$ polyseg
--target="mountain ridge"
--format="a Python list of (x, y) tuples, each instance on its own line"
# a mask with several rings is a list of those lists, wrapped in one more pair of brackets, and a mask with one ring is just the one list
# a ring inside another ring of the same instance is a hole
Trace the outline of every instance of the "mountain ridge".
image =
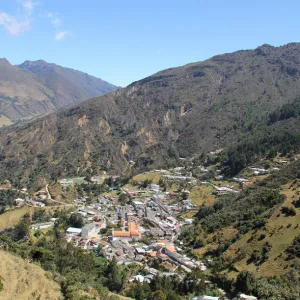
[(26, 61), (20, 65), (11, 65), (7, 59), (0, 59), (0, 119), (8, 120), (9, 125), (18, 121), (24, 121), (44, 115), (54, 111), (59, 108), (68, 106), (74, 103), (78, 103), (89, 98), (103, 94), (119, 88), (103, 80), (79, 71), (46, 62), (42, 60), (34, 61)]
[(11, 177), (7, 170), (8, 166), (12, 174), (23, 176), (24, 180), (41, 173), (52, 178), (68, 175), (76, 175), (88, 172), (95, 173), (104, 170), (120, 174), (125, 173), (132, 168), (130, 161), (134, 161), (138, 171), (176, 163), (177, 157), (187, 157), (228, 146), (248, 131), (254, 124), (268, 118), (269, 112), (293, 101), (300, 93), (300, 44), (294, 43), (279, 47), (264, 45), (253, 50), (244, 50), (217, 56), (207, 60), (161, 71), (153, 75), (132, 83), (128, 87), (100, 97), (90, 99), (80, 104), (25, 125), (6, 130), (0, 134), (2, 157), (0, 164), (2, 178)]

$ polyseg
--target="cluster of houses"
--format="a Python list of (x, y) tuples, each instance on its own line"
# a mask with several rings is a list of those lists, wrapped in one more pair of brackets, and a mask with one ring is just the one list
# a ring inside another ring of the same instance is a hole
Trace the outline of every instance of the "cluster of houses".
[[(192, 223), (194, 219), (188, 218), (178, 221), (176, 217), (179, 213), (193, 208), (192, 202), (188, 199), (180, 201), (174, 205), (169, 203), (179, 194), (165, 192), (161, 192), (159, 184), (151, 184), (149, 191), (123, 189), (123, 193), (130, 196), (131, 201), (127, 205), (121, 204), (117, 201), (119, 197), (108, 195), (98, 198), (97, 203), (87, 205), (87, 198), (81, 198), (73, 201), (77, 208), (73, 214), (80, 216), (85, 224), (82, 228), (77, 228), (71, 227), (67, 229), (65, 237), (67, 241), (78, 247), (95, 252), (102, 255), (109, 260), (115, 257), (120, 264), (129, 264), (133, 262), (139, 263), (147, 266), (152, 269), (153, 261), (157, 260), (161, 264), (165, 264), (171, 275), (179, 265), (184, 272), (190, 272), (196, 268), (206, 269), (207, 266), (190, 258), (183, 254), (183, 250), (174, 244), (180, 232), (181, 227)], [(151, 275), (142, 279), (142, 275), (133, 280), (146, 281), (151, 280)]]
[[(120, 191), (126, 195), (126, 204), (119, 201), (120, 196), (110, 193), (98, 198), (96, 203), (91, 204), (89, 197), (82, 197), (73, 201), (76, 209), (72, 214), (79, 216), (84, 220), (82, 228), (72, 227), (67, 228), (64, 238), (75, 246), (80, 247), (88, 251), (94, 251), (97, 255), (101, 255), (109, 260), (115, 257), (118, 264), (130, 264), (134, 262), (143, 266), (146, 273), (136, 275), (129, 279), (130, 282), (134, 281), (150, 283), (157, 274), (164, 276), (175, 276), (179, 277), (196, 269), (205, 270), (210, 267), (209, 262), (201, 262), (187, 256), (183, 244), (177, 240), (182, 227), (193, 223), (193, 218), (176, 218), (181, 213), (195, 209), (195, 205), (188, 199), (178, 201), (179, 192), (162, 192), (159, 185), (152, 183), (147, 191), (142, 188), (134, 190), (124, 188)], [(183, 181), (196, 186), (198, 181), (189, 172), (185, 172), (181, 166), (168, 171), (160, 172), (165, 180), (178, 182)], [(25, 199), (19, 198), (15, 199), (15, 204), (19, 207), (26, 204), (30, 206), (46, 206), (42, 201), (48, 197), (46, 188), (36, 193), (35, 200), (26, 196)], [(204, 181), (200, 184), (209, 184), (214, 188), (217, 195), (222, 195), (231, 193), (235, 194), (241, 192), (232, 186), (217, 186), (208, 181)], [(33, 230), (45, 229), (54, 225), (56, 219), (52, 218), (47, 222), (30, 225)], [(74, 181), (70, 179), (63, 179), (58, 182), (63, 187), (74, 186)], [(268, 170), (256, 168), (250, 168), (254, 175), (266, 174)], [(199, 300), (216, 300), (220, 298), (209, 296), (201, 296), (193, 298)], [(238, 183), (248, 183), (248, 179), (235, 176), (232, 180)], [(258, 300), (254, 297), (241, 294), (239, 300)], [(99, 184), (103, 179), (99, 176), (94, 176), (91, 181)], [(223, 176), (217, 173), (215, 180), (222, 180)], [(202, 166), (201, 172), (207, 173), (209, 171)], [(182, 193), (190, 194), (189, 190), (183, 190)]]
[[(24, 203), (25, 204), (29, 206), (38, 207), (44, 207), (45, 205), (45, 203), (38, 201), (37, 201), (32, 198), (26, 197)], [(20, 199), (19, 200), (20, 202)]]

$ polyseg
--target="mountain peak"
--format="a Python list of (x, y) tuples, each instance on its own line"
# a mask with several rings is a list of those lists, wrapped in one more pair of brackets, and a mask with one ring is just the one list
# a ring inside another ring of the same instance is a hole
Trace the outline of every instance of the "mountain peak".
[(44, 60), (40, 59), (35, 61), (28, 60), (24, 61), (21, 65), (26, 64), (46, 64), (48, 63)]
[(13, 123), (24, 118), (30, 118), (48, 114), (56, 109), (77, 103), (118, 89), (119, 88), (99, 78), (94, 77), (82, 72), (63, 67), (41, 60), (34, 61), (26, 60), (22, 64), (13, 66), (4, 58), (0, 60), (0, 77), (1, 85), (7, 87), (1, 91), (1, 96), (5, 99), (5, 103), (0, 108), (0, 114), (4, 114)]
[(10, 62), (5, 58), (0, 58), (0, 62), (2, 62), (10, 64)]

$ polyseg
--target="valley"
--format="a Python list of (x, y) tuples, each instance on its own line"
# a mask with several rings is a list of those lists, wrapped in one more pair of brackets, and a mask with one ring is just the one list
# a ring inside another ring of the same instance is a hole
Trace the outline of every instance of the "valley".
[[(170, 284), (178, 283), (175, 289), (180, 296), (185, 294), (184, 283), (192, 278), (198, 278), (193, 287), (189, 287), (189, 293), (210, 295), (214, 299), (238, 297), (248, 294), (249, 299), (266, 299), (266, 293), (271, 291), (260, 286), (265, 278), (285, 276), (293, 269), (297, 270), (299, 262), (298, 255), (293, 245), (300, 234), (298, 200), (300, 192), (298, 178), (298, 155), (291, 157), (278, 156), (271, 160), (265, 159), (243, 170), (238, 176), (231, 178), (224, 178), (219, 165), (214, 163), (224, 154), (218, 150), (203, 157), (203, 164), (197, 165), (194, 159), (181, 160), (180, 165), (173, 168), (148, 171), (132, 177), (109, 176), (105, 173), (95, 176), (80, 178), (64, 178), (55, 183), (43, 187), (29, 198), (24, 194), (15, 200), (11, 209), (0, 216), (0, 221), (7, 219), (8, 213), (22, 216), (7, 222), (7, 227), (13, 225), (18, 228), (25, 217), (31, 226), (26, 233), (35, 244), (50, 247), (42, 240), (46, 237), (51, 239), (54, 231), (59, 232), (59, 242), (68, 244), (104, 261), (108, 261), (122, 272), (126, 272), (118, 287), (114, 286), (116, 278), (103, 284), (111, 290), (138, 300), (142, 289), (147, 294), (148, 289), (157, 283), (158, 278), (166, 278)], [(242, 287), (240, 275), (255, 276), (255, 286)], [(299, 291), (286, 289), (286, 296), (294, 295)], [(166, 294), (176, 299), (175, 295), (164, 290)], [(6, 246), (7, 240), (2, 239), (2, 245)], [(270, 281), (270, 288), (275, 289)], [(249, 296), (254, 294), (259, 297)]]
[[(70, 300), (102, 299), (171, 300), (190, 299), (205, 300), (238, 299), (242, 300), (297, 299), (300, 267), (299, 255), (300, 217), (299, 203), (300, 113), (299, 96), (300, 44), (292, 43), (279, 47), (264, 45), (254, 49), (215, 56), (205, 61), (165, 70), (96, 98), (67, 102), (72, 106), (53, 112), (48, 111), (36, 119), (3, 128), (0, 132), (0, 247), (6, 251), (44, 269), (59, 288), (62, 298)], [(51, 72), (68, 72), (81, 78), (81, 73), (43, 62), (27, 62), (15, 68), (2, 60), (5, 66), (31, 78), (33, 72), (48, 81)], [(2, 114), (0, 121), (7, 124), (14, 120)], [(3, 290), (8, 289), (8, 284), (3, 281)], [(68, 81), (62, 81), (65, 88)]]

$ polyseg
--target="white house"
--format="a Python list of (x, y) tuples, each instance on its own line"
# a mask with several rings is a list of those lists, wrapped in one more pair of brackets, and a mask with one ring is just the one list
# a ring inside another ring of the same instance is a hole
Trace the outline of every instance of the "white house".
[(132, 204), (137, 208), (143, 208), (145, 205), (143, 202), (139, 201), (133, 201)]
[(35, 230), (45, 229), (50, 227), (54, 225), (54, 223), (52, 222), (47, 222), (43, 223), (35, 224), (31, 225), (31, 228)]
[(159, 191), (160, 186), (156, 184), (151, 184), (150, 189), (150, 191), (156, 192), (160, 192)]
[(129, 278), (129, 282), (135, 282), (133, 281), (139, 282), (141, 283), (146, 282), (150, 283), (151, 280), (147, 277), (142, 275), (137, 275), (135, 276), (130, 279)]
[(24, 205), (25, 204), (25, 200), (21, 198), (18, 198), (14, 200), (15, 204), (15, 205), (19, 207)]
[(90, 223), (88, 224), (87, 224), (82, 228), (81, 233), (82, 237), (88, 238), (94, 236), (95, 236), (99, 233), (100, 229), (100, 227), (93, 225), (95, 224)]
[(258, 298), (254, 296), (250, 296), (245, 294), (241, 294), (240, 296), (240, 300), (258, 300)]
[(219, 297), (209, 296), (203, 295), (205, 296), (201, 296), (195, 299), (199, 300), (219, 300)]
[(184, 223), (188, 225), (192, 224), (194, 220), (190, 218), (185, 218), (184, 221)]
[(69, 227), (66, 232), (67, 235), (71, 236), (75, 236), (80, 234), (82, 230), (82, 229), (79, 228)]

